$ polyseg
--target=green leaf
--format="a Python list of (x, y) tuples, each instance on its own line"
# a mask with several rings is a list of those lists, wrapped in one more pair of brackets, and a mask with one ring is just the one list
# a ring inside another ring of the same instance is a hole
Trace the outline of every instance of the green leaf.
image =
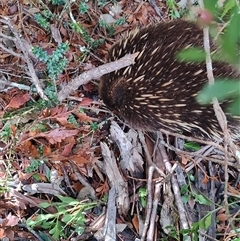
[(225, 33), (219, 37), (220, 45), (222, 48), (223, 53), (224, 53), (228, 60), (232, 63), (238, 63), (239, 59), (237, 48), (237, 44), (240, 37), (240, 31), (236, 31), (239, 30), (240, 14), (238, 13), (239, 9), (236, 5), (232, 10), (231, 12), (231, 16), (232, 14), (231, 20), (226, 28)]
[(222, 12), (221, 18), (223, 18), (230, 10), (236, 6), (236, 1), (234, 0), (228, 0), (224, 6), (223, 13)]
[(204, 7), (210, 11), (212, 13), (214, 13), (216, 10), (216, 3), (219, 1), (217, 0), (204, 0)]
[(200, 194), (201, 195), (193, 194), (195, 201), (201, 204), (210, 205), (211, 203), (207, 198)]
[(240, 116), (240, 94), (229, 106), (228, 108), (228, 112), (232, 114), (234, 116)]
[(189, 48), (179, 51), (176, 55), (177, 60), (181, 61), (182, 62), (196, 62), (200, 63), (205, 61), (205, 53), (203, 49), (199, 48), (189, 47)]
[(185, 203), (185, 204), (189, 201), (190, 197), (191, 196), (187, 196), (185, 195), (181, 197), (183, 203)]
[(53, 224), (50, 220), (50, 222), (47, 220), (46, 220), (42, 222), (41, 227), (44, 229), (48, 229), (53, 226)]
[(75, 233), (76, 231), (78, 235), (84, 234), (83, 233), (85, 229), (83, 228), (85, 227), (82, 227), (78, 226), (77, 228), (76, 226)]
[(219, 79), (215, 81), (214, 85), (211, 85), (207, 84), (199, 94), (197, 97), (197, 101), (201, 104), (207, 104), (211, 103), (213, 98), (215, 97), (220, 101), (225, 100), (230, 97), (234, 97), (239, 95), (240, 91), (240, 82), (238, 81)]
[(73, 219), (74, 219), (74, 216), (70, 214), (65, 214), (61, 220), (63, 222), (67, 224), (67, 223)]
[(139, 191), (139, 196), (142, 197), (146, 197), (147, 195), (147, 189), (144, 187), (139, 188), (139, 189), (138, 193)]
[(42, 220), (33, 220), (29, 218), (29, 219), (26, 220), (26, 225), (32, 228), (34, 228), (36, 226), (40, 225), (42, 222)]
[(186, 193), (188, 189), (189, 186), (186, 184), (182, 186), (180, 192), (182, 195)]
[(87, 4), (87, 3), (81, 1), (79, 6), (79, 10), (81, 14), (83, 14), (87, 13), (89, 8)]
[(74, 205), (79, 204), (79, 201), (71, 197), (66, 197), (59, 195), (56, 196), (62, 201), (62, 202), (67, 204), (70, 205)]
[(211, 224), (212, 214), (213, 213), (210, 213), (207, 215), (199, 221), (199, 227), (206, 230)]
[(51, 204), (46, 202), (42, 202), (44, 203), (40, 203), (39, 206), (43, 208), (49, 208), (47, 207), (51, 206)]
[(85, 225), (86, 220), (82, 212), (81, 212), (80, 216), (79, 214), (76, 220), (76, 225), (77, 223), (80, 227), (81, 226)]
[(49, 233), (53, 235), (52, 236), (55, 240), (59, 240), (59, 237), (63, 235), (63, 231), (61, 223), (58, 221), (57, 220), (55, 227), (53, 229), (49, 230)]
[(184, 148), (190, 151), (196, 151), (200, 150), (201, 146), (197, 143), (193, 142), (187, 142), (184, 144)]
[(196, 179), (194, 175), (191, 174), (189, 175), (188, 176), (191, 181), (196, 181)]

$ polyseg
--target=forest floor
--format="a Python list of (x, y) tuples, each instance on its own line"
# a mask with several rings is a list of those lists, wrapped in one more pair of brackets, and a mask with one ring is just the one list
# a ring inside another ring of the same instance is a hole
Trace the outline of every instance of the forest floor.
[[(162, 21), (168, 21), (183, 14), (173, 1), (157, 1), (155, 6), (152, 1), (81, 1), (47, 0), (43, 1), (19, 0), (0, 0), (0, 7), (0, 180), (0, 240), (38, 240), (42, 241), (55, 240), (124, 240), (199, 240), (200, 236), (210, 240), (239, 240), (239, 206), (240, 188), (238, 168), (234, 162), (229, 162), (227, 168), (222, 157), (212, 146), (188, 142), (183, 152), (169, 146), (166, 153), (161, 151), (162, 146), (155, 146), (154, 136), (150, 134), (142, 135), (127, 127), (106, 108), (98, 97), (98, 79), (94, 79), (75, 88), (60, 102), (58, 98), (67, 85), (81, 74), (105, 63), (108, 51), (112, 45), (129, 31)], [(164, 153), (168, 156), (168, 164), (164, 163), (165, 158)], [(175, 139), (171, 136), (168, 143), (174, 143)], [(227, 186), (225, 180), (227, 171), (228, 177)]]

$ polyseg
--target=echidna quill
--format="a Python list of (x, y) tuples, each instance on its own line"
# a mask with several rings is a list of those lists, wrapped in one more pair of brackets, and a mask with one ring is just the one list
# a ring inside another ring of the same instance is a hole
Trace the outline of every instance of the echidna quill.
[[(128, 123), (133, 128), (150, 131), (156, 131), (160, 129), (164, 129), (176, 133), (183, 133), (189, 136), (211, 138), (215, 137), (221, 139), (223, 135), (214, 112), (212, 105), (205, 106), (201, 105), (196, 101), (196, 97), (201, 89), (208, 81), (205, 62), (200, 63), (186, 62), (181, 62), (175, 59), (177, 52), (190, 46), (203, 48), (203, 34), (201, 29), (193, 23), (182, 20), (178, 20), (166, 23), (161, 23), (132, 32), (125, 38), (114, 44), (109, 53), (109, 61), (114, 61), (130, 53), (140, 52), (133, 65), (105, 75), (101, 79), (99, 87), (99, 94), (106, 106), (112, 111), (114, 111)], [(240, 74), (227, 63), (223, 62), (213, 62), (213, 72), (215, 78), (222, 77), (238, 78)], [(234, 140), (240, 140), (240, 119), (227, 116), (229, 129)], [(226, 106), (226, 103), (222, 103), (223, 110)], [(213, 42), (211, 47), (214, 48)]]

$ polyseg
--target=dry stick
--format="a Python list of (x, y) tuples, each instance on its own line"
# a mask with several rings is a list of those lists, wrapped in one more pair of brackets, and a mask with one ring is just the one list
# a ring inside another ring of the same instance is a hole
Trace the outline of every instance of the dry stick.
[(147, 200), (147, 211), (145, 220), (144, 225), (144, 227), (141, 236), (141, 241), (145, 241), (145, 239), (149, 225), (152, 209), (152, 180), (153, 176), (154, 168), (153, 166), (150, 166), (148, 172), (147, 190), (148, 191)]
[(144, 241), (147, 234), (147, 232), (149, 225), (152, 209), (152, 180), (154, 169), (151, 158), (150, 153), (149, 153), (146, 145), (145, 138), (143, 132), (139, 131), (139, 138), (141, 143), (142, 143), (145, 154), (149, 167), (148, 171), (147, 190), (147, 194), (148, 192), (147, 199), (147, 207), (146, 211), (147, 211), (143, 229), (141, 235), (141, 241)]
[(157, 211), (160, 195), (160, 191), (162, 184), (163, 183), (156, 183), (155, 186), (153, 201), (152, 209), (151, 213), (149, 229), (147, 235), (147, 239), (145, 240), (155, 240), (153, 239), (154, 235), (154, 228), (156, 224), (156, 221)]
[[(224, 194), (224, 199), (225, 207), (229, 212), (228, 205), (228, 200), (227, 192), (229, 175), (228, 174), (228, 161), (229, 157), (228, 152), (228, 144), (230, 143), (231, 139), (230, 135), (227, 128), (227, 122), (226, 117), (221, 108), (217, 99), (215, 98), (214, 97), (213, 102), (213, 103), (215, 114), (224, 134), (224, 146), (225, 152), (224, 150), (225, 158), (225, 162), (224, 169), (225, 173)], [(212, 63), (210, 54), (209, 33), (209, 27), (207, 26), (203, 28), (204, 42), (204, 48), (206, 55), (206, 62), (207, 74), (210, 86), (214, 84), (214, 78), (213, 74)]]
[(165, 22), (164, 15), (164, 14), (159, 8), (157, 5), (155, 0), (149, 0), (149, 3), (153, 8), (157, 14), (161, 19), (161, 20)]
[[(167, 147), (169, 149), (179, 154), (182, 154), (188, 156), (193, 156), (201, 158), (205, 160), (214, 162), (218, 164), (223, 165), (225, 164), (225, 161), (220, 159), (213, 158), (207, 157), (204, 155), (199, 154), (196, 152), (191, 152), (183, 151), (172, 146), (166, 143), (162, 140), (161, 139), (160, 143)], [(240, 165), (238, 164), (229, 162), (228, 165), (233, 167), (240, 168)], [(200, 162), (199, 160), (198, 162)]]
[(19, 45), (21, 50), (23, 54), (24, 60), (27, 64), (29, 72), (30, 77), (31, 75), (31, 80), (35, 86), (37, 90), (37, 91), (41, 97), (42, 98), (46, 100), (48, 99), (45, 95), (42, 88), (38, 78), (34, 69), (33, 63), (32, 62), (29, 57), (28, 52), (21, 39), (19, 35), (11, 23), (9, 18), (5, 17), (5, 20), (1, 19), (0, 20), (1, 23), (8, 25), (8, 26), (13, 34), (14, 34), (16, 40), (14, 41)]
[(145, 152), (145, 154), (149, 167), (148, 173), (147, 188), (148, 197), (147, 200), (147, 211), (143, 230), (141, 236), (141, 241), (145, 240), (145, 238), (147, 234), (147, 238), (146, 240), (153, 240), (154, 231), (155, 223), (156, 222), (152, 221), (156, 219), (157, 212), (156, 214), (157, 205), (156, 202), (158, 203), (159, 199), (160, 187), (163, 183), (155, 183), (154, 188), (154, 201), (153, 203), (152, 196), (153, 187), (152, 185), (153, 181), (152, 179), (154, 170), (158, 171), (161, 177), (165, 178), (166, 176), (160, 169), (155, 167), (157, 166), (152, 162), (151, 157), (146, 144), (144, 135), (140, 130), (139, 133), (139, 138)]
[[(175, 198), (176, 203), (179, 213), (181, 224), (182, 229), (188, 229), (189, 227), (186, 215), (186, 212), (181, 198), (180, 191), (176, 178), (173, 174), (171, 178), (171, 179), (173, 191)], [(172, 172), (172, 166), (169, 160), (165, 149), (163, 145), (159, 143), (159, 147), (162, 155), (163, 157), (163, 161), (165, 165), (167, 171), (170, 173)], [(162, 133), (158, 132), (160, 139), (163, 139)], [(186, 240), (192, 240), (188, 236)]]
[[(227, 122), (226, 117), (219, 104), (218, 100), (214, 97), (213, 102), (213, 103), (215, 114), (224, 134), (224, 140), (225, 158), (225, 162), (224, 169), (225, 173), (224, 178), (225, 176), (224, 191), (224, 198), (225, 208), (228, 214), (229, 212), (229, 208), (227, 191), (228, 187), (228, 181), (229, 177), (228, 172), (228, 161), (229, 157), (228, 152), (228, 144), (234, 153), (234, 155), (237, 155), (237, 149), (235, 145), (233, 143), (230, 136), (227, 126)], [(204, 48), (206, 55), (206, 62), (207, 74), (210, 86), (214, 84), (214, 79), (210, 52), (209, 35), (209, 27), (207, 26), (203, 28), (204, 44)], [(202, 8), (204, 7), (203, 1), (199, 0), (199, 3)]]
[(4, 50), (5, 52), (9, 53), (14, 56), (18, 58), (22, 58), (24, 61), (24, 59), (23, 55), (19, 54), (18, 54), (12, 50), (10, 49), (9, 49), (0, 43), (0, 48)]
[(212, 141), (208, 141), (192, 137), (184, 136), (186, 135), (179, 134), (169, 131), (162, 129), (160, 129), (161, 132), (167, 135), (178, 137), (182, 139), (184, 139), (190, 141), (196, 142), (208, 145), (215, 146), (215, 147), (223, 152), (224, 152), (224, 148), (222, 148), (219, 144)]
[(159, 174), (162, 178), (166, 178), (167, 176), (164, 172), (157, 167), (155, 163), (152, 162), (152, 159), (147, 147), (147, 145), (145, 141), (145, 137), (142, 131), (137, 132), (139, 133), (139, 138), (145, 153), (146, 158), (149, 166), (153, 166), (155, 169)]
[(72, 91), (76, 90), (80, 85), (88, 83), (91, 79), (97, 79), (101, 77), (103, 75), (120, 69), (124, 67), (126, 67), (134, 63), (135, 58), (138, 56), (139, 52), (135, 52), (137, 53), (126, 55), (118, 60), (110, 63), (105, 64), (91, 70), (85, 72), (80, 75), (72, 80), (68, 85), (63, 87), (61, 91), (58, 94), (58, 101), (62, 101), (68, 97)]

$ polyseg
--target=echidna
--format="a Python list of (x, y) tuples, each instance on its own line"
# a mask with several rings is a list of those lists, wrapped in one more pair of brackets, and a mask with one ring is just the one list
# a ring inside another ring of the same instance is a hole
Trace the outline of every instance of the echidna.
[[(212, 105), (207, 106), (203, 106), (198, 103), (195, 98), (204, 85), (208, 81), (205, 62), (200, 63), (186, 62), (176, 60), (176, 53), (181, 50), (190, 47), (199, 47), (203, 48), (203, 34), (201, 29), (193, 23), (182, 20), (177, 20), (171, 22), (161, 23), (132, 32), (125, 38), (114, 44), (109, 53), (109, 61), (114, 61), (130, 53), (140, 52), (135, 60), (135, 64), (117, 71), (104, 75), (100, 81), (99, 92), (101, 98), (108, 108), (112, 111), (116, 111), (119, 116), (124, 118), (127, 123), (137, 129), (152, 131), (163, 129), (177, 133), (182, 133), (197, 137), (213, 137), (222, 138), (222, 133), (214, 112)], [(228, 77), (235, 78), (240, 76), (228, 63), (222, 62), (213, 62), (213, 70), (215, 78), (220, 77)], [(234, 139), (240, 139), (240, 121), (229, 116), (228, 118), (230, 130)], [(212, 42), (212, 48), (215, 48)]]

